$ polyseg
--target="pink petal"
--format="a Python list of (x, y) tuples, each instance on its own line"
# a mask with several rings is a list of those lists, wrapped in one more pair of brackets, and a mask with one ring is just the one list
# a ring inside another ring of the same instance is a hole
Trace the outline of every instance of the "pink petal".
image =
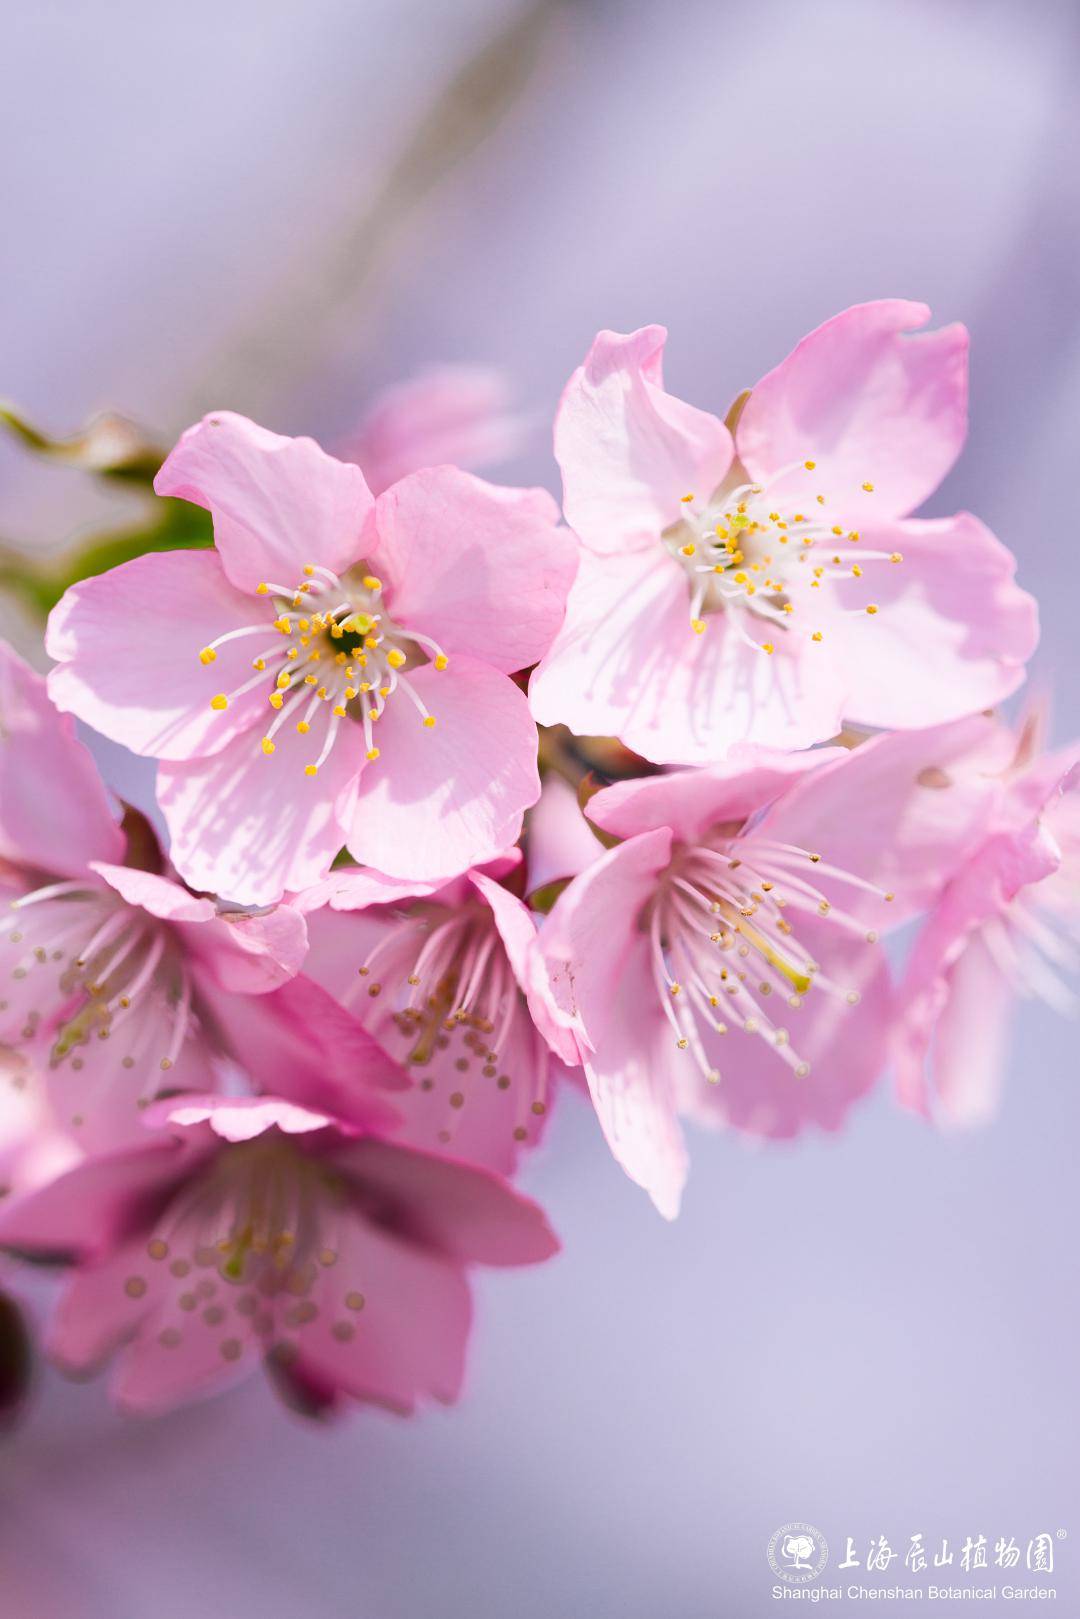
[[(954, 463), (967, 433), (967, 331), (959, 324), (912, 336), (931, 319), (928, 306), (891, 298), (854, 306), (831, 319), (804, 338), (789, 356), (755, 386), (736, 428), (738, 454), (753, 480), (767, 482), (792, 463), (799, 464), (800, 488), (808, 483), (800, 463), (814, 459), (813, 486), (850, 515), (852, 505), (866, 521), (908, 514), (931, 494)], [(873, 494), (861, 492), (865, 482), (873, 483)]]
[(624, 839), (659, 826), (668, 826), (676, 838), (685, 842), (697, 842), (711, 829), (724, 821), (742, 821), (780, 797), (803, 777), (831, 761), (848, 758), (847, 749), (824, 748), (805, 753), (788, 755), (774, 754), (762, 749), (747, 749), (727, 765), (626, 780), (598, 791), (588, 802), (587, 814), (602, 830)]
[(514, 977), (526, 998), (532, 1021), (548, 1046), (571, 1066), (578, 1062), (578, 1046), (555, 995), (546, 963), (538, 947), (536, 917), (520, 899), (482, 873), (474, 872), (469, 875), (472, 885), (485, 899), (490, 907)]
[(933, 1079), (936, 1096), (935, 1116), (941, 1124), (967, 1128), (986, 1125), (999, 1111), (1014, 1002), (1013, 990), (978, 932), (972, 935), (948, 975), (948, 996), (935, 1027), (933, 1050)]
[(243, 1097), (226, 1099), (202, 1097), (159, 1105), (157, 1112), (161, 1122), (183, 1131), (205, 1124), (214, 1135), (227, 1142), (249, 1141), (271, 1129), (277, 1129), (286, 1134), (307, 1134), (327, 1129), (334, 1122), (328, 1117), (277, 1097)]
[(769, 636), (763, 620), (758, 644), (747, 646), (725, 612), (708, 617), (704, 634), (694, 634), (690, 624), (688, 587), (682, 570), (665, 552), (648, 550), (605, 559), (583, 553), (562, 631), (531, 679), (530, 699), (535, 717), (543, 724), (564, 723), (579, 735), (616, 734), (629, 748), (658, 763), (712, 764), (736, 746), (749, 742), (785, 750), (810, 746), (835, 734), (840, 726), (844, 690), (823, 646), (780, 643), (774, 657), (759, 649)]
[(61, 876), (80, 876), (91, 859), (122, 860), (125, 842), (89, 751), (75, 738), (73, 722), (56, 711), (46, 693), (46, 683), (5, 644), (0, 642), (0, 859)]
[(162, 920), (177, 922), (200, 923), (210, 921), (216, 914), (213, 901), (192, 894), (178, 883), (164, 876), (133, 868), (93, 860), (89, 867), (127, 902)]
[(353, 438), (341, 450), (342, 456), (360, 464), (370, 489), (377, 495), (414, 470), (450, 464), (471, 469), (495, 464), (514, 455), (524, 442), (526, 423), (511, 412), (507, 382), (500, 370), (487, 366), (459, 364), (431, 368), (402, 383), (383, 390), (374, 401)]
[(544, 953), (554, 974), (555, 991), (564, 1010), (578, 1018), (592, 1046), (606, 1037), (614, 1012), (614, 1002), (625, 965), (639, 937), (638, 922), (642, 909), (655, 890), (657, 876), (666, 868), (671, 856), (672, 838), (668, 828), (659, 828), (630, 839), (612, 849), (571, 882), (557, 902), (541, 935)]
[(544, 490), (499, 488), (453, 467), (438, 467), (409, 475), (379, 498), (376, 508), (376, 541), (367, 558), (385, 582), (387, 608), (396, 623), (434, 638), (447, 655), (466, 654), (508, 674), (533, 664), (546, 652), (563, 619), (567, 594), (576, 572), (578, 549), (574, 536), (559, 526), (558, 506)]
[[(221, 647), (214, 663), (204, 666), (199, 655), (216, 637), (261, 621), (266, 609), (231, 586), (215, 552), (197, 550), (150, 553), (70, 587), (50, 616), (45, 648), (60, 664), (49, 676), (50, 694), (57, 705), (138, 754), (180, 760), (216, 752), (257, 719), (266, 696), (253, 690), (221, 712), (210, 707), (212, 697), (231, 693), (252, 677), (252, 658), (266, 647), (259, 637), (244, 636)], [(274, 635), (268, 623), (267, 641)]]
[(692, 492), (705, 499), (720, 485), (732, 461), (732, 442), (727, 428), (716, 418), (663, 391), (662, 360), (666, 329), (651, 325), (626, 336), (605, 330), (596, 337), (583, 366), (572, 375), (560, 404), (555, 426), (555, 452), (563, 475), (565, 516), (586, 547), (608, 555), (652, 544), (679, 517), (681, 497)]
[(32, 1253), (90, 1256), (104, 1254), (126, 1237), (134, 1222), (141, 1202), (182, 1175), (191, 1158), (190, 1150), (172, 1138), (151, 1136), (145, 1143), (105, 1155), (88, 1158), (38, 1189), (6, 1199), (0, 1206), (0, 1243)]
[(314, 762), (312, 741), (287, 720), (275, 737), (276, 752), (270, 757), (263, 754), (257, 732), (241, 733), (227, 748), (210, 758), (159, 766), (158, 799), (170, 831), (172, 863), (194, 889), (215, 892), (236, 903), (258, 906), (276, 903), (286, 890), (301, 890), (321, 879), (342, 846), (353, 804), (356, 778), (364, 763), (362, 731), (350, 723), (343, 724), (331, 753), (314, 779), (305, 776), (305, 765)]
[[(1014, 584), (1015, 559), (975, 517), (962, 512), (953, 518), (905, 521), (885, 529), (865, 528), (862, 545), (902, 555), (902, 564), (867, 564), (864, 580), (841, 586), (837, 594), (840, 611), (828, 612), (828, 599), (821, 604), (820, 621), (849, 693), (843, 709), (848, 720), (882, 727), (903, 728), (941, 723), (995, 705), (1014, 691), (1024, 679), (1024, 666), (1038, 642), (1038, 612), (1034, 599)], [(869, 598), (881, 608), (872, 616), (863, 610)]]
[(595, 836), (579, 805), (577, 795), (566, 781), (553, 775), (544, 778), (540, 799), (528, 814), (526, 825), (528, 856), (528, 890), (532, 893), (554, 881), (579, 874), (603, 854), (603, 846)]
[(330, 872), (325, 878), (291, 898), (291, 902), (305, 915), (327, 906), (340, 911), (362, 910), (367, 906), (402, 902), (414, 897), (425, 896), (435, 893), (440, 885), (439, 881), (419, 882), (403, 878), (394, 878), (369, 868), (344, 867)]
[(369, 1138), (345, 1144), (334, 1152), (332, 1159), (371, 1192), (384, 1194), (392, 1206), (402, 1209), (406, 1229), (412, 1241), (460, 1262), (506, 1267), (543, 1262), (559, 1251), (560, 1245), (539, 1205), (513, 1189), (509, 1182), (490, 1172), (404, 1146)]
[(361, 534), (372, 505), (372, 497), (359, 467), (331, 458), (312, 439), (279, 436), (230, 411), (212, 412), (184, 434), (154, 479), (158, 495), (181, 497), (207, 509), (213, 514), (215, 542), (229, 580), (241, 590), (252, 592), (261, 581), (290, 587), (301, 581), (304, 566), (319, 565), (339, 573), (361, 557)]
[(517, 840), (524, 810), (539, 797), (535, 729), (524, 694), (505, 676), (472, 659), (458, 658), (441, 674), (429, 665), (409, 673), (408, 679), (438, 722), (433, 730), (426, 728), (404, 692), (395, 692), (376, 728), (381, 758), (363, 772), (347, 842), (354, 859), (395, 877), (422, 880), (445, 879), (494, 857)]
[(606, 1030), (584, 1063), (590, 1093), (609, 1148), (627, 1175), (647, 1192), (661, 1216), (673, 1220), (678, 1214), (689, 1163), (678, 1119), (673, 1071), (678, 1058), (687, 1055), (677, 1051), (671, 1029), (660, 1009), (643, 941), (632, 948), (620, 974)]
[(280, 905), (268, 912), (255, 915), (229, 914), (215, 915), (208, 923), (183, 930), (189, 949), (212, 975), (219, 987), (232, 994), (260, 995), (279, 987), (300, 972), (307, 952), (307, 930), (303, 915), (290, 905)]

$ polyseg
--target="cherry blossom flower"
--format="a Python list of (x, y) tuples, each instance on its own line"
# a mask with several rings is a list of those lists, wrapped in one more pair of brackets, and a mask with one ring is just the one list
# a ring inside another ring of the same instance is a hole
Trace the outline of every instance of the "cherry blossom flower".
[(1080, 968), (1080, 744), (1041, 754), (1041, 720), (1034, 714), (1013, 734), (1000, 727), (1014, 748), (1008, 766), (996, 777), (990, 808), (977, 843), (955, 867), (915, 942), (899, 996), (895, 1049), (899, 1097), (907, 1105), (947, 1125), (968, 1126), (986, 1122), (999, 1108), (1011, 1016), (1017, 996), (1038, 997), (1062, 1013), (1075, 1015), (1076, 996), (1066, 979)]
[(8, 910), (0, 938), (0, 1041), (39, 1057), (58, 1122), (72, 1127), (87, 1150), (110, 1145), (139, 1129), (138, 1110), (161, 1091), (205, 1090), (223, 1082), (237, 1052), (257, 1050), (286, 1070), (279, 1083), (316, 1086), (325, 1100), (343, 1085), (397, 1085), (404, 1081), (393, 1063), (316, 985), (292, 982), (308, 948), (303, 916), (289, 905), (261, 915), (220, 912), (211, 899), (191, 893), (164, 866), (149, 826), (134, 815), (119, 825), (89, 753), (48, 699), (44, 680), (0, 645), (0, 899)]
[(366, 871), (341, 869), (297, 901), (306, 909), (311, 948), (305, 971), (339, 998), (412, 1077), (412, 1089), (394, 1095), (393, 1103), (403, 1121), (395, 1137), (509, 1174), (521, 1149), (537, 1143), (549, 1109), (552, 1084), (580, 1059), (570, 1020), (555, 999), (537, 943), (537, 921), (521, 897), (526, 871), (519, 851), (515, 850), (440, 887), (394, 881)]
[(451, 464), (471, 471), (489, 467), (509, 458), (522, 446), (525, 422), (511, 411), (506, 377), (495, 368), (480, 365), (454, 364), (430, 368), (402, 383), (384, 389), (373, 402), (355, 433), (339, 447), (340, 458), (357, 462), (372, 493), (378, 495), (408, 474), (428, 467)]
[(626, 336), (603, 331), (567, 387), (556, 422), (555, 448), (563, 473), (565, 514), (585, 547), (563, 628), (530, 683), (533, 712), (543, 724), (564, 723), (580, 734), (615, 734), (648, 760), (688, 764), (718, 761), (740, 742), (796, 750), (834, 736), (844, 720), (878, 727), (927, 726), (990, 706), (1018, 687), (1037, 638), (1036, 605), (1014, 585), (1012, 555), (970, 514), (931, 519), (909, 517), (953, 465), (966, 433), (967, 333), (959, 325), (919, 334), (931, 312), (922, 304), (887, 299), (851, 308), (812, 332), (730, 412), (729, 425), (663, 391), (664, 328), (648, 327)]
[(807, 797), (816, 773), (847, 757), (843, 749), (805, 755), (751, 754), (737, 764), (621, 782), (594, 795), (587, 814), (607, 833), (623, 839), (573, 881), (556, 904), (541, 939), (562, 1005), (576, 1017), (586, 1077), (608, 1144), (619, 1163), (669, 1219), (676, 1214), (688, 1165), (679, 1116), (761, 1137), (786, 1138), (814, 1124), (834, 1131), (876, 1078), (883, 1060), (889, 1008), (887, 979), (873, 926), (847, 906), (847, 896), (871, 897), (883, 918), (890, 898), (857, 874), (859, 848), (852, 848), (846, 870), (800, 842), (782, 806), (803, 777)]
[(155, 1105), (144, 1143), (85, 1161), (47, 1186), (0, 1207), (0, 1242), (18, 1251), (76, 1261), (48, 1336), (47, 1349), (65, 1369), (84, 1374), (120, 1350), (113, 1393), (125, 1408), (149, 1414), (212, 1390), (263, 1363), (291, 1396), (311, 1409), (328, 1409), (344, 1396), (407, 1413), (425, 1396), (452, 1402), (459, 1392), (471, 1312), (466, 1270), (475, 1263), (504, 1266), (539, 1263), (559, 1247), (539, 1208), (496, 1176), (392, 1144), (281, 1100), (190, 1098)]
[(517, 838), (524, 809), (539, 796), (535, 730), (524, 695), (508, 676), (539, 659), (561, 623), (578, 551), (546, 492), (496, 488), (450, 466), (414, 473), (374, 500), (358, 467), (334, 460), (309, 439), (283, 439), (230, 412), (208, 416), (184, 435), (156, 479), (157, 492), (204, 504), (214, 516), (216, 550), (149, 554), (71, 588), (51, 616), (46, 646), (59, 663), (49, 680), (55, 702), (134, 751), (159, 758), (158, 790), (176, 868), (190, 885), (251, 906), (271, 903), (320, 879), (344, 843), (359, 862), (395, 876), (440, 880), (499, 853)]

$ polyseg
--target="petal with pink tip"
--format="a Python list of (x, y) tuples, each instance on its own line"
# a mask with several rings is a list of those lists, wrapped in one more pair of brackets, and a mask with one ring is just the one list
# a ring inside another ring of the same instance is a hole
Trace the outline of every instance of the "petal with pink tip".
[(367, 560), (384, 581), (387, 606), (396, 623), (431, 636), (448, 655), (466, 654), (508, 674), (533, 664), (546, 652), (564, 617), (567, 594), (577, 567), (578, 545), (573, 535), (559, 525), (559, 509), (545, 490), (500, 488), (453, 467), (437, 467), (406, 476), (377, 500), (375, 522), (376, 539)]
[(517, 840), (524, 812), (539, 797), (535, 728), (524, 696), (509, 678), (473, 659), (458, 658), (441, 674), (429, 665), (408, 674), (410, 683), (437, 721), (433, 730), (426, 727), (404, 691), (395, 692), (375, 730), (382, 757), (363, 772), (346, 843), (355, 860), (395, 877), (424, 880), (445, 879), (493, 858)]
[(135, 906), (160, 919), (175, 922), (201, 923), (211, 920), (216, 914), (213, 901), (194, 895), (178, 883), (164, 876), (134, 868), (93, 861), (89, 867), (129, 904)]
[(563, 475), (565, 515), (585, 546), (599, 553), (611, 554), (658, 543), (662, 532), (680, 517), (680, 501), (690, 492), (707, 499), (722, 481), (733, 459), (731, 436), (721, 421), (663, 391), (662, 358), (667, 335), (663, 327), (650, 326), (626, 335), (605, 331), (597, 335), (582, 367), (573, 374), (562, 397), (555, 423), (555, 452)]
[(358, 466), (329, 457), (311, 438), (280, 436), (231, 411), (210, 414), (186, 431), (157, 474), (154, 487), (158, 495), (180, 497), (208, 509), (213, 517), (216, 546), (229, 579), (239, 589), (250, 593), (263, 581), (290, 589), (300, 582), (305, 565), (323, 566), (338, 574), (361, 557), (361, 535), (374, 501)]
[(931, 494), (954, 463), (966, 436), (968, 333), (960, 324), (920, 334), (932, 314), (925, 304), (889, 299), (853, 306), (817, 328), (754, 387), (735, 431), (738, 455), (753, 479), (766, 484), (794, 463), (794, 490), (810, 488), (803, 460), (815, 461), (810, 492), (824, 491), (829, 502), (851, 516), (853, 509), (865, 522), (907, 515)]
[(260, 636), (242, 635), (219, 648), (215, 662), (205, 665), (200, 655), (219, 636), (259, 623), (266, 607), (243, 595), (228, 582), (219, 559), (212, 551), (190, 550), (147, 554), (71, 586), (50, 615), (45, 648), (59, 663), (49, 676), (49, 692), (55, 703), (134, 752), (155, 757), (181, 760), (218, 751), (255, 721), (266, 698), (255, 690), (230, 702), (224, 710), (210, 707), (213, 697), (227, 696), (252, 678), (252, 658), (266, 648)]
[(158, 775), (158, 798), (171, 834), (171, 858), (183, 878), (195, 889), (216, 892), (229, 901), (252, 906), (273, 905), (288, 890), (300, 890), (322, 879), (345, 840), (357, 777), (363, 765), (363, 739), (360, 730), (346, 721), (316, 779), (304, 774), (314, 755), (311, 741), (287, 721), (276, 734), (274, 755), (264, 755), (257, 732), (244, 732), (219, 754), (187, 763), (162, 763)]
[(124, 839), (89, 751), (75, 737), (72, 720), (58, 712), (48, 698), (45, 680), (26, 665), (9, 646), (0, 642), (0, 859), (61, 876), (81, 876), (91, 859), (117, 860), (123, 857)]
[(143, 1144), (87, 1159), (37, 1189), (5, 1200), (0, 1207), (0, 1243), (33, 1254), (102, 1255), (130, 1234), (141, 1206), (180, 1177), (192, 1160), (192, 1150), (168, 1137), (151, 1137)]
[(232, 994), (260, 995), (281, 986), (301, 970), (307, 951), (307, 930), (303, 915), (290, 905), (279, 905), (270, 911), (256, 915), (230, 914), (214, 915), (209, 922), (182, 930), (192, 955), (209, 971), (220, 988)]

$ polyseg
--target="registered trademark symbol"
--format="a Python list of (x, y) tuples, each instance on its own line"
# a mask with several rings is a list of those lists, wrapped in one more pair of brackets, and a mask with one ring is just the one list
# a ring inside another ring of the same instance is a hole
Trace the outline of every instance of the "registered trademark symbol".
[(1065, 1528), (1059, 1528), (1056, 1532), (1056, 1538), (1059, 1540), (1063, 1540), (1067, 1538), (1068, 1532)]

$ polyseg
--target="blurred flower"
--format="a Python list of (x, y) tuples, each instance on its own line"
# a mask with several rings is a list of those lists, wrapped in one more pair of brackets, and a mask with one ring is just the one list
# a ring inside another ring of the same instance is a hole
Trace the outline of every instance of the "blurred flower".
[(1080, 969), (1080, 743), (1045, 755), (1038, 752), (1040, 723), (1032, 717), (1015, 735), (1000, 727), (1014, 747), (1008, 768), (993, 780), (989, 814), (980, 839), (944, 889), (915, 942), (900, 993), (896, 1053), (899, 1094), (906, 1105), (957, 1126), (982, 1123), (996, 1112), (1000, 1097), (1009, 1025), (1016, 995), (1039, 997), (1058, 1011), (1075, 1015), (1076, 995), (1061, 976)]
[(665, 331), (652, 326), (626, 336), (602, 332), (566, 389), (555, 427), (566, 516), (585, 547), (563, 629), (531, 681), (532, 710), (542, 723), (564, 722), (580, 733), (614, 733), (644, 757), (660, 762), (709, 764), (741, 741), (782, 748), (806, 747), (836, 734), (844, 720), (898, 728), (954, 718), (1000, 700), (1018, 686), (1037, 637), (1035, 603), (1014, 585), (1012, 555), (971, 515), (924, 520), (906, 517), (931, 493), (956, 459), (966, 429), (967, 335), (961, 326), (913, 337), (931, 313), (921, 304), (887, 300), (853, 307), (817, 329), (733, 408), (728, 426), (663, 391), (661, 365)]
[(449, 464), (475, 471), (511, 458), (521, 448), (525, 435), (525, 421), (510, 411), (508, 382), (501, 371), (492, 367), (462, 364), (431, 368), (402, 383), (386, 388), (376, 397), (353, 437), (345, 439), (338, 448), (340, 458), (358, 463), (373, 494), (378, 495), (412, 471)]
[(593, 822), (623, 840), (571, 882), (552, 912), (541, 938), (564, 1007), (577, 1016), (585, 1072), (604, 1133), (617, 1160), (669, 1219), (676, 1214), (688, 1166), (679, 1115), (765, 1137), (790, 1137), (812, 1124), (836, 1130), (854, 1102), (870, 1088), (883, 1062), (889, 1011), (888, 986), (875, 929), (836, 901), (836, 894), (872, 895), (882, 915), (889, 898), (856, 873), (870, 852), (853, 836), (844, 870), (797, 842), (782, 815), (785, 793), (805, 775), (804, 796), (810, 797), (816, 771), (847, 758), (841, 749), (786, 757), (762, 752), (737, 764), (622, 782), (596, 793), (586, 808)]
[(353, 1009), (378, 1042), (400, 1061), (413, 1078), (412, 1088), (393, 1097), (403, 1122), (395, 1137), (506, 1173), (513, 1171), (521, 1148), (537, 1144), (550, 1104), (550, 1082), (564, 1062), (577, 1065), (579, 1052), (567, 1018), (556, 1002), (536, 942), (536, 918), (518, 895), (526, 877), (518, 851), (438, 887), (392, 881), (367, 872), (340, 870), (297, 902), (329, 906), (307, 916), (312, 948), (306, 970)]
[(91, 1370), (124, 1344), (114, 1385), (115, 1398), (128, 1409), (152, 1413), (207, 1391), (265, 1362), (294, 1398), (314, 1409), (327, 1409), (341, 1394), (408, 1413), (425, 1394), (450, 1402), (459, 1392), (471, 1310), (466, 1269), (475, 1262), (503, 1266), (538, 1263), (559, 1247), (539, 1208), (492, 1175), (377, 1140), (283, 1101), (249, 1099), (231, 1102), (191, 1099), (159, 1105), (143, 1145), (87, 1161), (45, 1187), (0, 1208), (0, 1242), (31, 1253), (69, 1255), (78, 1265), (63, 1295), (48, 1339), (49, 1352), (71, 1372)]
[[(517, 838), (524, 809), (538, 797), (535, 730), (525, 699), (508, 676), (542, 656), (561, 621), (577, 549), (544, 491), (502, 490), (449, 467), (413, 474), (373, 501), (359, 469), (326, 456), (310, 439), (283, 439), (226, 412), (191, 429), (165, 462), (156, 489), (207, 506), (214, 514), (217, 552), (148, 556), (72, 588), (52, 615), (47, 646), (62, 666), (49, 677), (56, 702), (135, 751), (160, 758), (159, 797), (172, 837), (171, 858), (187, 882), (247, 904), (266, 904), (320, 879), (344, 842), (357, 860), (397, 877), (441, 879), (497, 854)], [(133, 626), (149, 622), (154, 634), (132, 640)]]

